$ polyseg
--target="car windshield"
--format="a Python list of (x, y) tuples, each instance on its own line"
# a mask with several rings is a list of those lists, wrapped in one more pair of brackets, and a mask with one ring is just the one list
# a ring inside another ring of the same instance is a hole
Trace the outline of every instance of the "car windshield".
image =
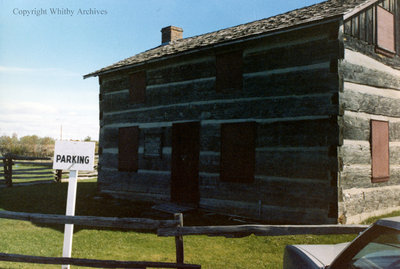
[(355, 255), (348, 265), (350, 265), (346, 268), (369, 268), (376, 269), (374, 268), (384, 269), (389, 268), (387, 269), (400, 268), (400, 231), (388, 231), (380, 235), (370, 242)]

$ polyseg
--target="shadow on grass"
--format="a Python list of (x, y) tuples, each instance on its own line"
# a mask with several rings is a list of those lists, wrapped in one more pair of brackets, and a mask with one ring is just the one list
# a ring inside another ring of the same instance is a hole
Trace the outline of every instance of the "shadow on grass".
[[(115, 199), (105, 196), (99, 196), (97, 189), (97, 182), (92, 180), (90, 181), (78, 181), (75, 215), (84, 216), (123, 217), (140, 218), (163, 219), (173, 219), (173, 214), (160, 212), (151, 208), (154, 204), (132, 201)], [(54, 183), (52, 184), (41, 184), (26, 186), (17, 186), (10, 188), (0, 188), (0, 210), (22, 212), (65, 215), (68, 183)], [(199, 210), (195, 210), (184, 214), (184, 225), (194, 226), (199, 225), (221, 225), (238, 224), (238, 222), (228, 217), (215, 214), (208, 214)], [(121, 229), (104, 228), (98, 227), (94, 228), (75, 225), (75, 232), (84, 229), (131, 231), (133, 230)], [(48, 227), (63, 232), (65, 226), (63, 225), (34, 224), (41, 227)], [(137, 231), (140, 232), (154, 233), (157, 231)]]

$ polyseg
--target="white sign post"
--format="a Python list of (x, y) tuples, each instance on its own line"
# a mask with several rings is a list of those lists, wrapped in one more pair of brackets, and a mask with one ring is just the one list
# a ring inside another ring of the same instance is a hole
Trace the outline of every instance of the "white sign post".
[[(75, 216), (75, 210), (77, 186), (78, 170), (88, 170), (90, 171), (94, 169), (94, 162), (95, 142), (60, 141), (56, 141), (54, 154), (53, 169), (68, 170), (70, 171), (67, 199), (66, 216)], [(71, 257), (73, 232), (74, 224), (65, 224), (63, 251), (63, 257)], [(70, 265), (62, 265), (62, 269), (69, 269)]]

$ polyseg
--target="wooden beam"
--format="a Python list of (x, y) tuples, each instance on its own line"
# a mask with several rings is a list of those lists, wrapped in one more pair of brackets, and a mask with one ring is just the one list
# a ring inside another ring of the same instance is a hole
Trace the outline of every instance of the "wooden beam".
[(17, 172), (26, 172), (24, 173), (28, 172), (30, 173), (34, 171), (49, 171), (50, 173), (54, 170), (50, 170), (49, 168), (43, 167), (39, 167), (37, 168), (33, 168), (17, 169), (19, 168), (15, 169), (14, 173)]
[[(183, 263), (184, 261), (184, 253), (183, 236), (181, 235), (177, 235), (175, 236), (176, 254), (176, 259), (177, 263)], [(179, 228), (183, 227), (183, 214), (181, 213), (176, 213), (175, 215), (174, 213), (174, 218), (179, 222), (177, 225), (177, 229), (181, 229)]]
[[(400, 87), (400, 80), (398, 76), (398, 72), (388, 66), (387, 65), (384, 71), (381, 66), (385, 67), (383, 64), (379, 65), (379, 62), (374, 60), (370, 61), (369, 65), (358, 65), (351, 62), (364, 60), (365, 58), (356, 53), (348, 52), (350, 50), (346, 50), (346, 55), (349, 55), (348, 59), (340, 63), (339, 72), (345, 82), (349, 82), (364, 85), (371, 87), (398, 90)], [(354, 56), (354, 59), (350, 58)], [(375, 66), (371, 65), (374, 64)]]
[(9, 154), (8, 156), (14, 160), (51, 160), (51, 158), (49, 157), (37, 157), (23, 156), (19, 155)]
[[(20, 180), (36, 180), (54, 178), (54, 176), (50, 174), (46, 175), (32, 176), (29, 176), (29, 177), (25, 175), (26, 176), (13, 176), (13, 180), (19, 179)], [(15, 181), (14, 184), (16, 184)]]
[(52, 257), (30, 256), (26, 255), (12, 254), (0, 253), (0, 261), (19, 262), (27, 263), (50, 264), (67, 264), (72, 265), (89, 267), (106, 268), (155, 268), (183, 268), (187, 269), (192, 268), (201, 268), (201, 265), (189, 264), (181, 264), (162, 262), (133, 261), (126, 261), (104, 260), (89, 259), (67, 258)]
[(87, 226), (101, 227), (105, 227), (129, 229), (134, 229), (155, 230), (160, 227), (176, 227), (179, 221), (173, 220), (157, 220), (142, 218), (128, 218), (106, 217), (84, 216), (71, 216), (48, 214), (26, 213), (22, 212), (0, 211), (0, 218), (4, 218), (18, 220), (30, 221), (34, 223), (59, 224), (71, 224)]
[[(14, 170), (13, 173), (13, 175), (44, 175), (53, 176), (53, 172), (51, 170), (45, 171), (39, 172), (41, 171), (24, 171)], [(14, 179), (17, 177), (13, 177)]]
[(14, 164), (19, 164), (30, 165), (45, 166), (52, 167), (53, 163), (51, 162), (14, 162)]
[(338, 234), (357, 234), (365, 230), (369, 225), (238, 225), (236, 226), (187, 226), (175, 228), (160, 228), (157, 232), (159, 236), (196, 235), (221, 236), (230, 237), (244, 237), (253, 234), (259, 236), (277, 236), (290, 235), (311, 234), (315, 235)]
[(343, 20), (346, 20), (356, 14), (371, 6), (380, 0), (371, 0), (373, 1), (368, 1), (365, 3), (356, 7), (350, 11), (344, 14), (343, 16)]

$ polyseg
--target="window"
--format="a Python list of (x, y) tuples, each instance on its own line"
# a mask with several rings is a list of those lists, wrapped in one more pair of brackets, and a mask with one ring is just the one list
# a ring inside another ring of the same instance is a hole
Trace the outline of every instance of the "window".
[(118, 137), (118, 170), (121, 171), (130, 171), (130, 172), (138, 170), (138, 155), (139, 133), (139, 129), (136, 125), (132, 127), (119, 128)]
[(375, 183), (380, 182), (384, 182), (389, 180), (390, 173), (389, 166), (389, 123), (384, 121), (371, 120), (371, 148), (372, 178), (372, 182)]
[[(400, 15), (400, 10), (396, 7), (399, 0), (383, 0), (385, 1), (380, 1), (372, 5), (346, 20), (344, 24), (344, 30), (345, 34), (352, 36), (375, 46), (375, 51), (384, 55), (391, 57), (395, 54), (399, 54), (399, 49), (396, 48), (396, 43), (400, 42), (400, 37), (397, 33), (397, 38), (396, 36), (396, 28), (398, 28), (400, 25), (395, 23), (395, 17)], [(397, 31), (399, 33), (400, 28)], [(398, 43), (397, 47), (399, 47)]]
[(255, 161), (255, 149), (256, 127), (256, 122), (244, 122), (242, 123), (236, 123), (222, 124), (221, 129), (221, 160), (220, 165), (221, 172), (220, 176), (222, 181), (246, 183), (250, 183), (254, 181)]
[(237, 51), (216, 55), (216, 88), (217, 92), (221, 92), (233, 90), (242, 90), (242, 67), (243, 63), (242, 56), (242, 51)]
[(349, 266), (345, 268), (394, 268), (398, 267), (399, 263), (400, 239), (400, 231), (393, 229), (388, 228), (384, 227), (387, 229), (382, 229), (381, 233), (376, 235), (376, 237), (374, 238), (366, 245), (349, 261)]
[(393, 14), (387, 10), (380, 6), (377, 6), (377, 47), (386, 50), (390, 52), (395, 53), (395, 41), (394, 18), (394, 14)]
[(129, 90), (131, 101), (131, 102), (136, 104), (139, 103), (143, 103), (145, 102), (146, 82), (146, 75), (145, 71), (142, 71), (131, 74), (130, 81), (130, 86)]
[(154, 158), (154, 157), (158, 158), (162, 158), (163, 138), (163, 133), (160, 131), (156, 132), (152, 132), (148, 131), (144, 134), (144, 158)]

